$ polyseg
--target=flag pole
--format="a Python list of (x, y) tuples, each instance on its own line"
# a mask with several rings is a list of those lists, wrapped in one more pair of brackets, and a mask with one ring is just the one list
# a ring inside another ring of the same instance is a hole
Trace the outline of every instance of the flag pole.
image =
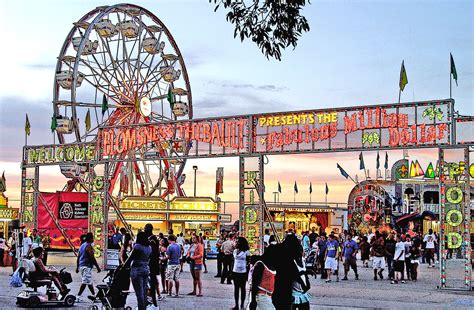
[(398, 102), (399, 103), (400, 103), (401, 95), (401, 89), (399, 89)]
[(452, 80), (451, 65), (451, 58), (450, 61), (450, 97), (448, 98), (452, 99)]

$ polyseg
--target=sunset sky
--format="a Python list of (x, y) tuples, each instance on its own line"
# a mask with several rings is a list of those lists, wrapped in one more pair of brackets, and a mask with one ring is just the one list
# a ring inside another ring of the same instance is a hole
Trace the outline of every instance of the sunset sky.
[[(173, 35), (183, 55), (190, 78), (193, 97), (194, 118), (386, 103), (397, 102), (400, 64), (404, 60), (409, 82), (400, 98), (404, 102), (449, 98), (449, 52), (453, 54), (457, 69), (459, 86), (452, 85), (456, 108), (462, 115), (474, 115), (473, 100), (474, 39), (472, 14), (474, 7), (473, 1), (312, 1), (303, 12), (312, 28), (299, 39), (296, 49), (288, 49), (283, 54), (281, 62), (266, 59), (254, 44), (233, 39), (233, 27), (226, 22), (223, 10), (213, 13), (214, 6), (206, 0), (156, 0), (135, 2), (151, 11), (165, 23)], [(97, 6), (115, 3), (110, 1), (58, 1), (3, 1), (0, 5), (0, 26), (3, 42), (0, 52), (0, 128), (0, 172), (4, 170), (7, 181), (7, 195), (12, 201), (19, 198), (21, 149), (24, 143), (24, 112), (28, 112), (32, 132), (27, 144), (46, 144), (54, 142), (49, 126), (52, 112), (52, 93), (56, 58), (73, 22)], [(358, 153), (270, 156), (266, 171), (267, 200), (273, 200), (272, 192), (276, 191), (279, 180), (283, 188), (280, 201), (293, 201), (293, 183), (298, 182), (299, 192), (295, 200), (309, 201), (308, 184), (313, 184), (312, 201), (324, 201), (324, 183), (328, 183), (330, 189), (328, 201), (345, 203), (352, 184), (338, 173), (335, 163), (340, 163), (352, 177), (364, 175), (359, 169)], [(238, 201), (238, 158), (188, 161), (185, 172), (188, 177), (184, 188), (189, 195), (193, 192), (193, 164), (199, 167), (197, 175), (199, 196), (213, 196), (216, 167), (224, 167), (224, 200)], [(41, 189), (45, 191), (60, 190), (65, 182), (57, 168), (42, 168)], [(409, 151), (410, 158), (419, 160), (424, 169), (431, 162), (436, 163), (437, 154), (435, 150)], [(365, 157), (366, 165), (374, 176), (376, 152), (366, 152)], [(389, 156), (390, 165), (402, 157), (402, 151), (390, 151)]]

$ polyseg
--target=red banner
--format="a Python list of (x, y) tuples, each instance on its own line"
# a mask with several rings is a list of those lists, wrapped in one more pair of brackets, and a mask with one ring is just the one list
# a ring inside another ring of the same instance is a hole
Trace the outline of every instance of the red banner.
[[(55, 193), (41, 193), (47, 205), (67, 234), (73, 243), (78, 248), (80, 245), (80, 235), (87, 233), (88, 220), (86, 215), (86, 219), (75, 219), (71, 216), (73, 219), (63, 219), (68, 217), (68, 213), (75, 213), (75, 206), (78, 205), (88, 204), (88, 193), (66, 192), (57, 192)], [(63, 236), (57, 227), (43, 203), (43, 199), (38, 199), (38, 229), (42, 236), (49, 235), (51, 242), (50, 247), (54, 249), (69, 249), (69, 247)], [(59, 205), (63, 206), (61, 210), (59, 210)], [(82, 214), (84, 210), (80, 210)], [(61, 211), (62, 216), (59, 215)]]

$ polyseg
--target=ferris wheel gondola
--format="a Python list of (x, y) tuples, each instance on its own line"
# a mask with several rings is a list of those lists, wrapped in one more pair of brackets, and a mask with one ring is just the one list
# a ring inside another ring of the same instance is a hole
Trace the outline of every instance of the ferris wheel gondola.
[[(85, 15), (72, 27), (63, 45), (57, 61), (54, 85), (53, 107), (58, 126), (56, 132), (60, 144), (97, 141), (99, 128), (106, 127), (119, 129), (131, 125), (191, 119), (193, 112), (191, 90), (184, 60), (177, 45), (168, 29), (157, 17), (147, 10), (138, 6), (129, 4), (98, 7)], [(181, 187), (183, 178), (182, 174), (186, 161), (185, 157), (190, 147), (186, 142), (173, 139), (167, 143), (150, 144), (136, 150), (132, 150), (120, 161), (112, 161), (110, 169), (110, 193), (126, 190), (127, 194), (148, 196), (158, 193), (162, 198), (172, 194), (183, 197), (184, 193)], [(148, 152), (155, 152), (171, 160), (155, 161), (151, 164), (135, 159), (144, 158)], [(115, 186), (124, 180), (128, 186)], [(174, 98), (169, 102), (170, 92)]]

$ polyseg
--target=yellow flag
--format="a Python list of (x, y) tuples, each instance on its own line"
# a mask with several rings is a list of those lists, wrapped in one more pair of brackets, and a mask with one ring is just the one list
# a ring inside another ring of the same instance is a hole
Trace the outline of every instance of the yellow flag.
[(28, 137), (30, 134), (30, 128), (31, 128), (30, 124), (27, 113), (26, 115), (25, 128), (25, 132)]
[(405, 87), (406, 84), (408, 84), (408, 81), (406, 71), (404, 65), (404, 61), (402, 61), (401, 69), (400, 74), (400, 79), (399, 83), (400, 91), (403, 91)]
[(88, 109), (85, 120), (86, 131), (89, 131), (91, 126), (90, 114), (90, 110)]

